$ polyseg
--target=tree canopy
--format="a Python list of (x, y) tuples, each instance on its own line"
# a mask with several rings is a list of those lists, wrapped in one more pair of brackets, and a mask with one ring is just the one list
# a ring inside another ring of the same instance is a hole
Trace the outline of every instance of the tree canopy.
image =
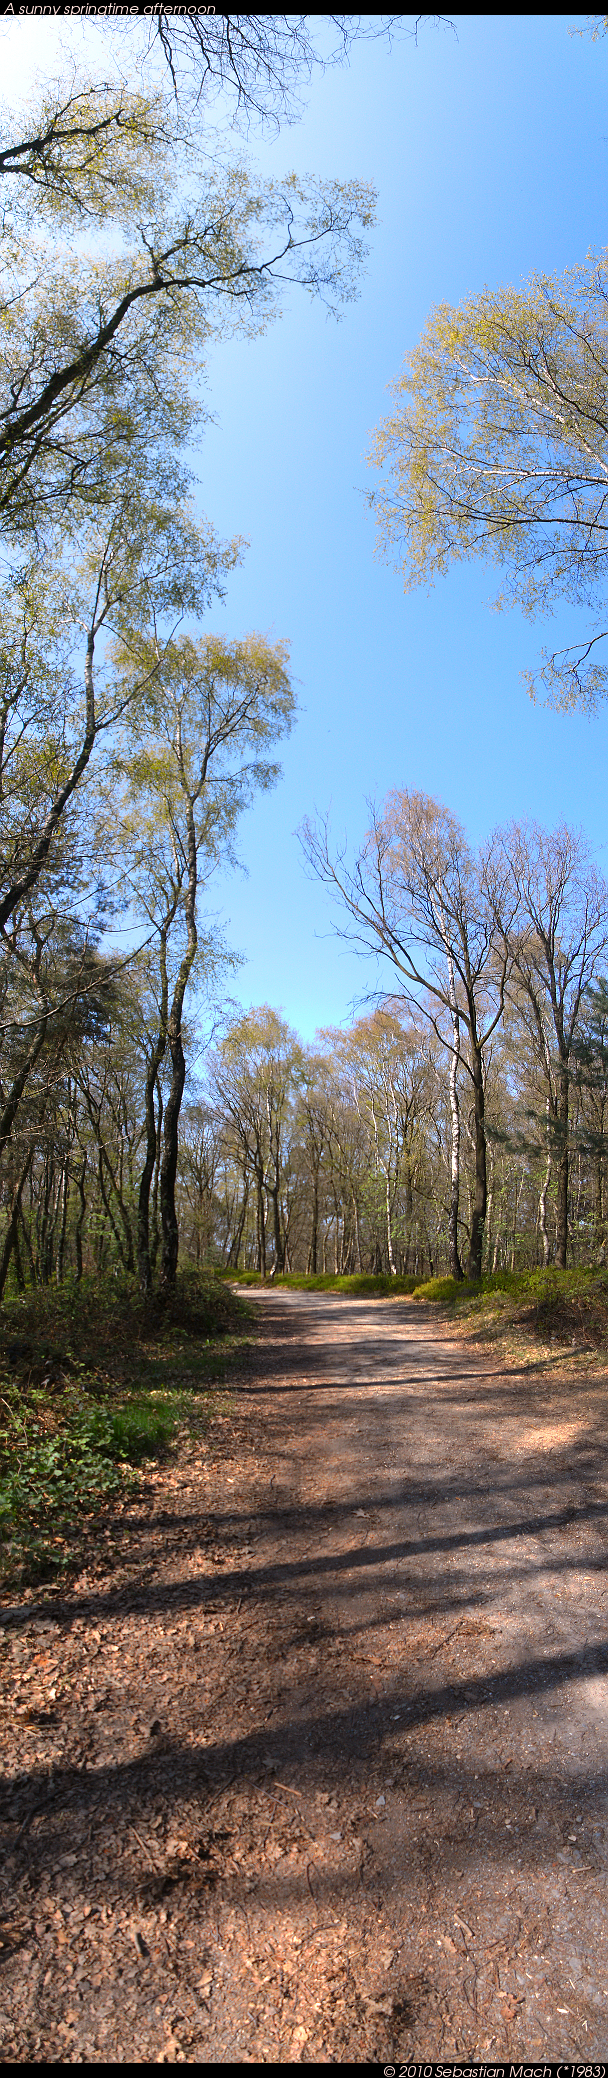
[(583, 640), (553, 654), (543, 651), (538, 672), (529, 674), (530, 689), (539, 681), (556, 706), (592, 706), (608, 689), (607, 669), (600, 646), (608, 632), (608, 259), (603, 254), (559, 278), (537, 277), (521, 289), (485, 291), (458, 308), (442, 305), (431, 314), (419, 346), (407, 356), (402, 373), (392, 386), (394, 409), (378, 428), (371, 458), (382, 474), (373, 496), (380, 551), (402, 571), (406, 588), (432, 582), (454, 562), (481, 557), (499, 564), (502, 575), (498, 604), (518, 603), (530, 617), (552, 609), (562, 599), (591, 610), (592, 622)]

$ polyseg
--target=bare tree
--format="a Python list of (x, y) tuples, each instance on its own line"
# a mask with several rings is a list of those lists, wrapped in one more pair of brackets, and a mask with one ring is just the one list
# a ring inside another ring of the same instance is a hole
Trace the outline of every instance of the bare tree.
[[(460, 825), (447, 810), (423, 793), (394, 791), (388, 797), (381, 815), (373, 810), (371, 826), (352, 870), (344, 857), (331, 855), (327, 826), (304, 823), (301, 834), (304, 849), (314, 872), (336, 893), (351, 922), (340, 930), (367, 952), (382, 954), (402, 978), (407, 998), (426, 1010), (440, 1038), (445, 1039), (438, 1008), (448, 1012), (452, 1025), (452, 1056), (456, 1050), (455, 1020), (467, 1029), (468, 1057), (464, 1061), (473, 1089), (475, 1145), (475, 1191), (470, 1234), (468, 1276), (480, 1277), (487, 1199), (487, 1158), (485, 1120), (484, 1051), (503, 1015), (509, 951), (497, 949), (493, 912), (487, 897), (483, 862), (474, 858)], [(458, 1179), (453, 1174), (451, 1234), (455, 1227), (454, 1187)]]
[(510, 992), (529, 1033), (545, 1086), (550, 1133), (548, 1155), (557, 1167), (557, 1262), (565, 1268), (568, 1248), (569, 1115), (572, 1060), (585, 994), (598, 974), (608, 942), (608, 887), (591, 862), (588, 843), (564, 824), (549, 834), (534, 824), (512, 825), (496, 837), (488, 855), (487, 882), (497, 931), (510, 972)]

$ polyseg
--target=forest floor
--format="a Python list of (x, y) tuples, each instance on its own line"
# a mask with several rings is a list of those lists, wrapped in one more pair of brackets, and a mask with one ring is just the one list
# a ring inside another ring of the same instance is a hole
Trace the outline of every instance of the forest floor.
[(11, 1591), (0, 1606), (6, 1783), (0, 1887), (0, 2060), (7, 2062), (356, 2062), (460, 2058), (603, 2060), (608, 2052), (608, 1634), (606, 1622), (608, 1523), (607, 1371), (594, 1355), (473, 1343), (430, 1307), (411, 1300), (359, 1300), (282, 1289), (249, 1293), (260, 1327), (225, 1412), (152, 1472), (115, 1515), (113, 1561), (93, 1536), (84, 1569), (68, 1584)]

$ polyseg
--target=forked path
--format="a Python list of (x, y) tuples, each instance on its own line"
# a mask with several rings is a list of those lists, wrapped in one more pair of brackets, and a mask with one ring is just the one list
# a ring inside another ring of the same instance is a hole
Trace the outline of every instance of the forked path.
[[(544, 1361), (520, 1374), (441, 1336), (432, 1313), (409, 1301), (356, 1301), (283, 1289), (254, 1294), (261, 1335), (229, 1420), (171, 1476), (164, 1470), (129, 1519), (129, 1563), (122, 1575), (86, 1577), (47, 1612), (4, 1612), (25, 1653), (46, 1633), (68, 1686), (46, 1804), (34, 1761), (13, 1812), (11, 1882), (32, 1887), (27, 1932), (7, 1966), (7, 2059), (65, 2061), (354, 2062), (506, 2057), (594, 2062), (608, 2056), (608, 1717), (606, 1376), (569, 1385)], [(91, 1634), (96, 1659), (82, 1674)]]

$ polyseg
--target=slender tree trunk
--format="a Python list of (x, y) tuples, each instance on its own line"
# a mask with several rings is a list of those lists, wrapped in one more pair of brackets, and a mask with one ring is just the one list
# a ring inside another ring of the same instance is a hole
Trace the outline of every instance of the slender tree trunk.
[[(160, 1179), (160, 1196), (162, 1239), (161, 1284), (164, 1291), (173, 1288), (176, 1280), (179, 1244), (179, 1231), (175, 1201), (175, 1187), (177, 1171), (179, 1118), (185, 1082), (185, 1060), (182, 1041), (182, 1021), (184, 1000), (197, 949), (196, 903), (197, 893), (197, 850), (194, 811), (191, 797), (187, 797), (188, 865), (188, 884), (185, 905), (185, 918), (187, 933), (187, 947), (181, 962), (172, 1001), (167, 1033), (172, 1065), (171, 1083), (165, 1113), (163, 1154)], [(181, 721), (176, 739), (181, 761)]]
[(483, 1065), (481, 1051), (472, 1032), (471, 1037), (472, 1070), (474, 1094), (475, 1144), (475, 1191), (471, 1222), (469, 1255), (467, 1273), (471, 1280), (481, 1279), (485, 1223), (487, 1206), (487, 1157), (485, 1127), (485, 1096), (483, 1078)]
[(569, 1076), (567, 1062), (560, 1061), (557, 1114), (558, 1120), (558, 1158), (556, 1228), (556, 1259), (560, 1268), (567, 1268), (568, 1236), (569, 1139)]
[(408, 1161), (405, 1184), (405, 1208), (406, 1230), (405, 1265), (405, 1271), (409, 1274), (412, 1248), (413, 1216), (413, 1189), (411, 1168)]
[(155, 1235), (154, 1263), (150, 1252), (149, 1217), (150, 1192), (156, 1171), (154, 1211), (157, 1219), (158, 1193), (158, 1171), (160, 1163), (159, 1133), (155, 1116), (155, 1092), (158, 1088), (159, 1107), (163, 1108), (159, 1082), (159, 1072), (166, 1053), (168, 1030), (168, 996), (167, 945), (169, 930), (176, 914), (177, 900), (176, 895), (169, 905), (159, 933), (159, 961), (161, 984), (158, 1031), (147, 1063), (145, 1087), (145, 1127), (146, 1149), (143, 1169), (139, 1187), (137, 1219), (137, 1257), (139, 1286), (143, 1294), (150, 1294), (158, 1244), (158, 1231)]
[(259, 1269), (265, 1280), (267, 1273), (266, 1246), (266, 1227), (264, 1194), (261, 1180), (258, 1177), (258, 1210), (259, 1232)]
[(13, 1242), (13, 1251), (15, 1271), (18, 1291), (22, 1294), (25, 1290), (25, 1279), (21, 1257), (19, 1242), (19, 1227), (21, 1215), (21, 1206), (15, 1228)]
[[(546, 1268), (550, 1261), (550, 1241), (547, 1226), (547, 1199), (552, 1170), (552, 1156), (550, 1144), (548, 1145), (547, 1161), (545, 1175), (539, 1198), (539, 1225), (543, 1250), (543, 1263)], [(546, 1106), (547, 1141), (549, 1144), (550, 1110), (549, 1097), (546, 1098)]]
[(86, 1200), (84, 1188), (84, 1183), (87, 1166), (87, 1158), (85, 1154), (80, 1172), (77, 1179), (77, 1184), (80, 1200), (80, 1208), (76, 1224), (75, 1233), (76, 1273), (77, 1281), (82, 1280), (83, 1268), (82, 1235), (86, 1211)]
[(389, 1172), (387, 1167), (385, 1174), (386, 1196), (386, 1218), (387, 1246), (389, 1269), (390, 1275), (395, 1276), (396, 1274), (393, 1251), (391, 1207), (390, 1198), (390, 1185)]
[(312, 1230), (310, 1250), (310, 1267), (313, 1275), (317, 1275), (318, 1231), (319, 1205), (318, 1176), (318, 1168), (315, 1168), (314, 1174), (313, 1197)]
[(161, 1086), (159, 1082), (157, 1091), (156, 1149), (154, 1179), (152, 1198), (152, 1235), (150, 1247), (150, 1255), (152, 1278), (155, 1273), (160, 1241), (159, 1202), (160, 1176), (162, 1153), (163, 1099)]
[(245, 1168), (243, 1172), (243, 1199), (237, 1232), (230, 1247), (227, 1260), (227, 1267), (234, 1267), (238, 1270), (239, 1256), (247, 1212), (249, 1188), (249, 1179)]
[(100, 1146), (99, 1152), (98, 1177), (101, 1197), (105, 1214), (112, 1231), (121, 1263), (123, 1268), (127, 1270), (127, 1263), (121, 1237), (113, 1216), (109, 1199), (105, 1189), (103, 1170), (103, 1151)]
[(139, 1187), (137, 1215), (137, 1259), (139, 1287), (142, 1293), (149, 1294), (152, 1287), (152, 1269), (150, 1256), (149, 1213), (150, 1194), (157, 1156), (157, 1130), (154, 1101), (159, 1062), (156, 1047), (148, 1063), (145, 1086), (145, 1119), (146, 1153)]
[(160, 1197), (162, 1240), (161, 1279), (163, 1287), (170, 1289), (175, 1285), (179, 1245), (179, 1232), (175, 1201), (175, 1188), (178, 1154), (178, 1125), (185, 1080), (185, 1060), (180, 1030), (171, 1034), (169, 1041), (172, 1066), (172, 1074), (164, 1121), (164, 1145), (160, 1179)]
[(599, 1156), (594, 1166), (594, 1189), (595, 1205), (596, 1245), (603, 1244), (603, 1181), (602, 1160)]
[(273, 1210), (274, 1247), (275, 1251), (274, 1268), (275, 1274), (284, 1270), (284, 1247), (281, 1232), (279, 1198), (279, 1186), (277, 1182), (270, 1192)]
[(14, 1121), (24, 1090), (45, 1042), (48, 1020), (48, 1016), (43, 1016), (36, 1032), (29, 1051), (5, 1101), (0, 1118), (0, 1159), (3, 1157), (10, 1142)]
[(519, 1206), (523, 1189), (524, 1179), (524, 1172), (522, 1171), (519, 1186), (516, 1190), (513, 1220), (511, 1257), (511, 1269), (514, 1270), (515, 1264), (515, 1259)]
[(132, 1272), (134, 1268), (134, 1261), (133, 1240), (130, 1220), (126, 1208), (120, 1183), (114, 1172), (112, 1164), (105, 1148), (101, 1146), (100, 1153), (103, 1161), (105, 1161), (106, 1169), (117, 1203), (124, 1235), (124, 1245), (120, 1249), (121, 1259), (127, 1272)]
[(15, 1187), (11, 1203), (8, 1226), (0, 1257), (0, 1302), (3, 1296), (11, 1257), (15, 1244), (20, 1212), (22, 1194), (33, 1159), (33, 1149), (30, 1148)]
[(21, 1199), (19, 1210), (19, 1217), (22, 1236), (25, 1246), (30, 1272), (32, 1287), (35, 1288), (37, 1280), (36, 1275), (36, 1269), (29, 1231), (27, 1226), (23, 1209), (23, 1204)]
[(460, 1055), (460, 1026), (456, 998), (453, 959), (448, 948), (449, 985), (452, 1020), (452, 1039), (449, 1080), (449, 1094), (451, 1125), (451, 1172), (450, 1205), (448, 1226), (449, 1274), (457, 1281), (464, 1279), (459, 1253), (460, 1143), (461, 1135), (459, 1099), (458, 1092), (458, 1070)]
[(63, 1165), (61, 1185), (61, 1216), (56, 1266), (56, 1278), (57, 1284), (61, 1284), (63, 1277), (69, 1194), (69, 1168), (67, 1158)]

